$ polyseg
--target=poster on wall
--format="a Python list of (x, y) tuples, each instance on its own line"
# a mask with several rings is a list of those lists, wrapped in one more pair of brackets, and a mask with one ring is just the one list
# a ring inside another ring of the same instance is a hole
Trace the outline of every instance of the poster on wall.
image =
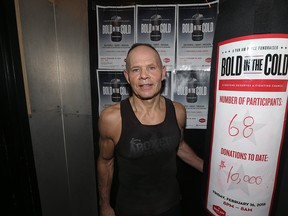
[(216, 24), (216, 20), (218, 12), (218, 1), (208, 3), (200, 4), (192, 4), (188, 5), (180, 4), (178, 5), (177, 32), (177, 54), (176, 61), (177, 67), (175, 68), (181, 70), (200, 69), (210, 69), (213, 44), (213, 40)]
[(175, 68), (175, 52), (176, 30), (176, 5), (136, 5), (136, 42), (145, 43), (150, 44), (156, 48), (159, 53), (161, 57), (163, 62), (168, 70)]
[(119, 102), (124, 99), (129, 97), (131, 91), (130, 90), (130, 86), (126, 80), (126, 79), (123, 73), (123, 70), (97, 70), (97, 80), (99, 104), (99, 113), (105, 108), (118, 102)]
[(209, 94), (208, 95), (209, 89), (209, 83), (210, 71), (200, 70), (175, 70), (175, 72), (173, 75), (173, 100), (177, 101), (181, 103), (185, 106), (186, 110), (187, 117), (186, 122), (186, 129), (206, 129), (207, 125), (208, 106)]
[(212, 126), (211, 152), (209, 170), (209, 175), (206, 207), (212, 215), (241, 216), (266, 216), (270, 215), (277, 176), (279, 161), (284, 134), (287, 111), (288, 51), (288, 34), (263, 34), (240, 37), (225, 41), (218, 44), (214, 115)]
[(124, 69), (125, 65), (125, 60), (127, 52), (131, 46), (135, 41), (135, 6), (101, 6), (97, 5), (97, 26), (98, 48), (98, 68), (103, 69)]

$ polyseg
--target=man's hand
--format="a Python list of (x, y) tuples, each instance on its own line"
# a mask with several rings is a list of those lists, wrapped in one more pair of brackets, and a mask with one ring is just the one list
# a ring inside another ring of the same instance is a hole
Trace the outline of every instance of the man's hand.
[(104, 206), (106, 207), (102, 206), (104, 207), (100, 207), (100, 216), (116, 216), (116, 215), (112, 207), (110, 206)]

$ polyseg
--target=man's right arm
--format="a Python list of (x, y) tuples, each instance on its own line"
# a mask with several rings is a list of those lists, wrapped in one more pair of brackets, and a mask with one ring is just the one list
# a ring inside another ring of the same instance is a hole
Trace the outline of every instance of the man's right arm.
[(113, 178), (114, 168), (114, 154), (115, 142), (113, 138), (112, 131), (115, 130), (115, 121), (113, 125), (113, 116), (116, 114), (111, 112), (114, 110), (106, 110), (101, 113), (98, 124), (100, 137), (99, 140), (99, 155), (97, 163), (98, 181), (99, 194), (100, 216), (115, 216), (114, 211), (110, 205), (110, 195), (112, 182)]
[(101, 151), (107, 151), (103, 149), (105, 145), (105, 141), (98, 141), (101, 143), (102, 147), (99, 147), (104, 150), (100, 150), (100, 152), (97, 163), (98, 179), (99, 199), (100, 211), (100, 215), (103, 216), (109, 215), (114, 216), (113, 211), (112, 213), (113, 210), (110, 205), (110, 195), (112, 182), (113, 178), (114, 168), (114, 158), (108, 158), (102, 154), (101, 155)]

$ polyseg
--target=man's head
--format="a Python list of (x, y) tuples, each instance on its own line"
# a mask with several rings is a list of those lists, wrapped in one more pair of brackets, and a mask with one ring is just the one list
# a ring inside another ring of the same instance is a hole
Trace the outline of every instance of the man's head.
[(165, 78), (166, 70), (162, 63), (161, 59), (159, 54), (155, 48), (149, 44), (137, 43), (132, 46), (128, 52), (126, 60), (126, 69), (124, 72), (126, 79), (131, 86), (134, 95), (142, 99), (150, 99), (159, 94), (160, 94), (162, 84), (162, 80)]
[(157, 56), (159, 62), (162, 68), (163, 65), (162, 64), (161, 58), (158, 52), (151, 44), (145, 43), (136, 43), (134, 44), (133, 44), (129, 50), (128, 50), (126, 58), (126, 71), (129, 68), (130, 64), (129, 59), (130, 55), (129, 55), (131, 51), (140, 46), (145, 46), (150, 48), (155, 51), (155, 53)]

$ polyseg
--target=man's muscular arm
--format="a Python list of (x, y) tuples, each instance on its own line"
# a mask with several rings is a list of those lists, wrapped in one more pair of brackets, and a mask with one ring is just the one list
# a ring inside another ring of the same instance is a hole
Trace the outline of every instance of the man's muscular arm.
[(110, 195), (112, 182), (113, 178), (114, 168), (114, 160), (115, 138), (115, 130), (117, 130), (117, 123), (121, 117), (116, 115), (119, 113), (118, 109), (114, 106), (106, 109), (101, 112), (98, 124), (99, 132), (100, 136), (99, 141), (99, 155), (97, 163), (98, 181), (99, 194), (100, 216), (115, 216), (114, 211), (110, 205)]
[(201, 172), (203, 172), (203, 163), (204, 165), (203, 159), (201, 159), (185, 141), (183, 137), (183, 133), (186, 121), (186, 112), (185, 108), (182, 104), (174, 102), (175, 109), (178, 123), (179, 127), (181, 131), (181, 138), (177, 154), (183, 161), (195, 168)]

